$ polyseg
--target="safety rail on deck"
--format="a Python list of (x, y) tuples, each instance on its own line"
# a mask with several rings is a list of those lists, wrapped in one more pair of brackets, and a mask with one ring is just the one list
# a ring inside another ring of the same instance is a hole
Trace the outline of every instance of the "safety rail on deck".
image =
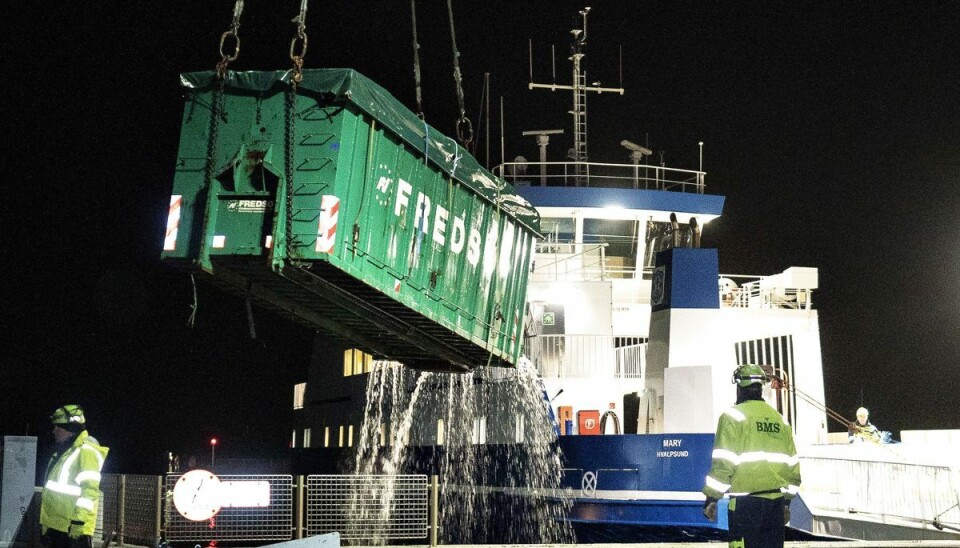
[[(574, 282), (593, 281), (613, 281), (620, 284), (629, 284), (631, 280), (651, 280), (653, 268), (637, 268), (631, 264), (632, 258), (607, 255), (607, 243), (584, 243), (545, 241), (536, 243), (536, 251), (531, 276), (531, 281), (570, 281)], [(813, 289), (782, 287), (780, 275), (765, 276), (720, 274), (718, 278), (718, 289), (721, 306), (731, 308), (772, 309), (790, 309), (811, 310)]]
[(542, 377), (550, 378), (585, 378), (592, 377), (609, 378), (640, 379), (644, 370), (646, 351), (646, 339), (638, 337), (619, 337), (603, 335), (541, 335), (529, 339), (526, 344), (528, 356)]
[[(776, 286), (767, 282), (774, 277), (731, 275), (720, 275), (719, 286), (722, 306), (736, 308), (795, 309), (810, 310), (812, 306), (812, 290)], [(733, 286), (728, 282), (738, 280)]]
[(543, 279), (573, 281), (599, 281), (614, 277), (632, 277), (636, 269), (632, 268), (617, 268), (610, 265), (605, 252), (606, 244), (581, 244), (562, 242), (538, 242), (536, 246), (535, 261), (533, 265), (532, 279)]
[(494, 168), (495, 174), (518, 186), (575, 186), (609, 188), (625, 188), (687, 192), (703, 194), (705, 190), (705, 172), (670, 168), (659, 166), (639, 164), (618, 164), (587, 162), (508, 162)]
[(942, 466), (815, 457), (800, 457), (803, 476), (801, 495), (805, 503), (810, 507), (828, 511), (872, 516), (885, 522), (897, 521), (918, 526), (948, 527), (952, 530), (960, 530), (960, 471)]

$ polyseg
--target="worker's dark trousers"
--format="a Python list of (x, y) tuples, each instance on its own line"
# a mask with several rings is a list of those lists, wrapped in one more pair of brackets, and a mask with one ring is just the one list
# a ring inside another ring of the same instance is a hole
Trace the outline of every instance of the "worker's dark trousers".
[(41, 537), (41, 544), (48, 548), (92, 548), (92, 536), (86, 535), (76, 538), (70, 538), (67, 533), (53, 529), (48, 529), (46, 534)]
[(784, 544), (784, 498), (769, 499), (753, 496), (743, 496), (731, 501), (728, 517), (730, 538), (729, 548), (782, 548)]

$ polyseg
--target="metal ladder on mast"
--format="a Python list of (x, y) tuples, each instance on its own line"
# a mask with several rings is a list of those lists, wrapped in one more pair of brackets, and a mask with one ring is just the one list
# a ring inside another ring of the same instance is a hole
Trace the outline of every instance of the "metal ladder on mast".
[(572, 112), (574, 128), (574, 156), (577, 186), (585, 185), (588, 178), (586, 163), (588, 159), (587, 146), (587, 117), (586, 102), (587, 98), (586, 81), (586, 74), (580, 69), (580, 61), (584, 54), (576, 51), (571, 58), (573, 62), (573, 108)]

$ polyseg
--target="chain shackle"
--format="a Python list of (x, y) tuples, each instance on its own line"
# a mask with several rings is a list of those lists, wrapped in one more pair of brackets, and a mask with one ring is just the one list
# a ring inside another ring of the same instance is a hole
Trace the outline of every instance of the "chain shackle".
[(292, 21), (297, 24), (297, 33), (291, 41), (289, 54), (290, 58), (293, 63), (292, 76), (292, 85), (296, 86), (302, 81), (302, 68), (308, 44), (308, 39), (305, 31), (306, 25), (306, 15), (308, 4), (308, 0), (301, 0), (300, 10), (299, 13)]
[[(293, 63), (293, 79), (298, 85), (302, 78), (302, 67), (307, 49), (308, 41), (306, 34), (301, 32), (299, 36), (296, 36), (292, 39), (290, 47), (290, 58)], [(303, 45), (297, 50), (298, 43)]]
[[(228, 65), (238, 57), (240, 50), (240, 39), (238, 33), (240, 25), (240, 17), (242, 13), (244, 4), (244, 0), (236, 0), (233, 12), (232, 20), (229, 29), (222, 34), (219, 43), (219, 51), (221, 59), (216, 66), (216, 72), (219, 79), (223, 80), (226, 76)], [(225, 52), (225, 46), (231, 36), (233, 39), (233, 44), (232, 53)]]
[(462, 114), (456, 124), (457, 139), (462, 143), (464, 147), (469, 147), (473, 140), (473, 131), (472, 124), (469, 118)]
[[(237, 59), (240, 49), (240, 40), (238, 35), (234, 29), (232, 29), (224, 32), (221, 36), (219, 47), (219, 51), (223, 62), (228, 63)], [(225, 53), (224, 47), (229, 37), (233, 37), (233, 49), (232, 54)]]

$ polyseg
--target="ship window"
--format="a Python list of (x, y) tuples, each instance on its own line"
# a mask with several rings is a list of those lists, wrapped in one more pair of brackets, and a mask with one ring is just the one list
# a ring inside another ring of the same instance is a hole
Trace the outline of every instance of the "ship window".
[(349, 349), (344, 352), (344, 362), (343, 366), (344, 376), (357, 375), (370, 372), (372, 367), (373, 360), (373, 356), (358, 349)]
[(383, 423), (381, 423), (379, 429), (379, 443), (381, 447), (386, 445), (386, 425)]
[(344, 447), (344, 429), (343, 425), (339, 425), (339, 432), (338, 447)]
[(348, 426), (348, 435), (347, 446), (352, 448), (353, 444), (353, 437), (354, 427), (352, 424)]
[(303, 432), (303, 448), (311, 448), (311, 428), (305, 428)]
[(523, 415), (517, 415), (515, 418), (515, 443), (523, 443), (525, 436), (525, 423)]
[(552, 243), (571, 243), (575, 241), (575, 224), (573, 218), (555, 218), (543, 217), (540, 222), (541, 232), (544, 236), (545, 242)]
[(479, 417), (474, 419), (473, 423), (472, 438), (472, 443), (477, 444), (486, 444), (486, 417)]
[(596, 244), (603, 243), (607, 244), (605, 250), (606, 255), (612, 257), (622, 257), (631, 259), (631, 263), (635, 257), (638, 245), (639, 231), (639, 221), (631, 220), (591, 219), (591, 217), (584, 220), (583, 244)]
[(438, 419), (437, 424), (437, 440), (436, 445), (444, 445), (445, 437), (444, 419)]
[(295, 410), (303, 408), (304, 404), (304, 400), (306, 385), (306, 383), (299, 383), (294, 386), (294, 398), (293, 407)]
[(324, 441), (323, 446), (325, 447), (329, 447), (330, 437), (330, 428), (328, 427), (324, 427)]
[(296, 429), (292, 430), (291, 445), (292, 448), (296, 448)]

